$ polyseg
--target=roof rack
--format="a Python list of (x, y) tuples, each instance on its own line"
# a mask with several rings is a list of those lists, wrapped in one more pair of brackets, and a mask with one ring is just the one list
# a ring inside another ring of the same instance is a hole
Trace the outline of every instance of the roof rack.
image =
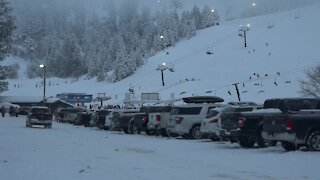
[(198, 104), (203, 103), (217, 103), (222, 102), (225, 100), (220, 97), (214, 96), (194, 96), (190, 97), (185, 97), (181, 99), (186, 103), (194, 103)]

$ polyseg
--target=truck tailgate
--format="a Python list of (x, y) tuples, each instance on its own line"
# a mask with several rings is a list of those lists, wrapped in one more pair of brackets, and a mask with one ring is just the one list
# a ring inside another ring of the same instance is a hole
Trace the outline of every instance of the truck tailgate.
[(230, 130), (239, 128), (238, 127), (238, 118), (240, 115), (240, 113), (223, 113), (221, 116), (221, 128), (225, 130)]
[(266, 116), (264, 119), (263, 127), (263, 131), (270, 133), (275, 133), (284, 132), (286, 131), (287, 117), (288, 116), (282, 115), (280, 116)]

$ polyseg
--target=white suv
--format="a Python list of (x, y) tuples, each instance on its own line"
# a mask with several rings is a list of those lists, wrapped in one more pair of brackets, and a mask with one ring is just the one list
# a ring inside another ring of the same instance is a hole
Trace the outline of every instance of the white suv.
[(202, 119), (201, 127), (200, 128), (200, 132), (204, 134), (213, 141), (215, 141), (219, 140), (219, 135), (221, 128), (221, 119), (220, 117), (223, 112), (231, 106), (226, 106), (224, 107), (219, 107), (211, 109), (209, 111), (206, 117)]
[(206, 117), (209, 112), (210, 109), (222, 106), (224, 106), (223, 104), (215, 103), (211, 103), (197, 104), (189, 103), (191, 104), (187, 104), (178, 106), (174, 106), (171, 111), (170, 114), (169, 120), (168, 120), (166, 129), (169, 136), (176, 136), (180, 135), (184, 138), (201, 139), (204, 135), (200, 132), (200, 128), (202, 120), (202, 119)]

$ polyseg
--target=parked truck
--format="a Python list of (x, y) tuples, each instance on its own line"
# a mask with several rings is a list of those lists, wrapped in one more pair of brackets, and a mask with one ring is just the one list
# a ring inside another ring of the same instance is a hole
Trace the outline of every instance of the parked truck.
[(280, 141), (282, 146), (285, 150), (290, 151), (295, 150), (303, 146), (310, 150), (320, 151), (320, 99), (291, 99), (289, 100), (285, 100), (279, 101), (279, 105), (281, 110), (279, 113), (266, 116), (264, 118), (262, 137), (267, 140), (276, 141)]
[[(263, 138), (264, 122), (269, 121), (274, 122), (294, 113), (298, 113), (302, 109), (314, 109), (318, 107), (317, 103), (320, 100), (309, 98), (285, 98), (277, 99), (267, 99), (264, 103), (263, 109), (257, 110), (250, 112), (233, 113), (232, 117), (226, 118), (222, 117), (222, 130), (221, 135), (224, 139), (228, 139), (232, 142), (237, 142), (243, 147), (253, 147), (256, 143), (260, 147), (265, 147), (271, 145), (275, 145), (275, 143), (281, 139), (274, 138)], [(266, 127), (268, 131), (269, 129), (268, 124)], [(280, 121), (277, 122), (280, 123)]]

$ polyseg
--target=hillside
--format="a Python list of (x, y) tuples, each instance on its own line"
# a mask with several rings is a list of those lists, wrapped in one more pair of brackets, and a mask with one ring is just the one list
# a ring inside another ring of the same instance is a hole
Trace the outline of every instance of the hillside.
[[(111, 103), (121, 103), (125, 93), (130, 88), (134, 89), (137, 99), (142, 92), (159, 92), (162, 99), (168, 99), (171, 93), (174, 93), (176, 98), (193, 95), (215, 95), (223, 97), (227, 101), (236, 101), (237, 97), (233, 83), (239, 83), (242, 101), (250, 101), (263, 102), (266, 98), (299, 96), (299, 80), (304, 79), (304, 70), (320, 63), (319, 59), (320, 55), (319, 49), (320, 37), (320, 22), (315, 20), (320, 14), (320, 5), (319, 5), (274, 14), (230, 21), (223, 21), (220, 26), (210, 28), (200, 31), (196, 37), (184, 41), (148, 59), (145, 64), (133, 75), (117, 83), (103, 82), (97, 83), (95, 79), (87, 80), (84, 76), (76, 81), (69, 79), (49, 78), (50, 85), (47, 89), (47, 96), (53, 96), (62, 92), (84, 92), (93, 94), (106, 93), (112, 97)], [(9, 80), (9, 91), (3, 92), (2, 95), (27, 96), (42, 96), (41, 78), (26, 79), (21, 71), (19, 79)], [(164, 63), (174, 65), (175, 72), (164, 71), (165, 87), (162, 86), (160, 72), (156, 70), (157, 65)], [(238, 36), (239, 25), (250, 24), (250, 29), (247, 33), (248, 48), (243, 47), (243, 38)], [(208, 48), (215, 52), (210, 55), (205, 54)], [(9, 57), (4, 63), (8, 63), (16, 57)], [(23, 63), (20, 63), (21, 70), (25, 69)]]

